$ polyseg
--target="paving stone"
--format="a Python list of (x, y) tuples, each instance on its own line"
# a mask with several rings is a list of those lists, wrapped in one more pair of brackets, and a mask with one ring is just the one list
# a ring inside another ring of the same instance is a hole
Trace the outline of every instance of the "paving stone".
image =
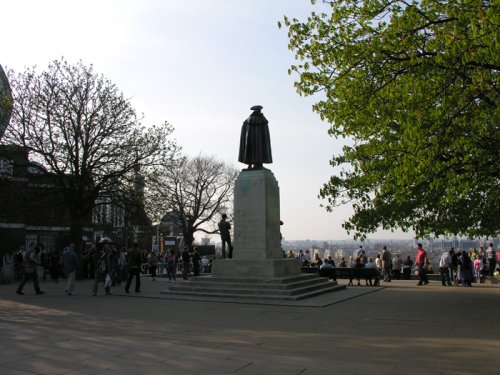
[(265, 301), (238, 303), (221, 299), (174, 299), (161, 293), (165, 283), (160, 279), (155, 282), (143, 278), (143, 294), (126, 295), (121, 288), (114, 288), (111, 296), (90, 296), (92, 281), (77, 281), (77, 295), (70, 299), (60, 292), (61, 286), (46, 282), (41, 284), (46, 293), (42, 296), (17, 296), (13, 284), (0, 285), (0, 374), (138, 374), (185, 374), (189, 375), (234, 374), (308, 374), (338, 373), (343, 374), (459, 374), (498, 373), (497, 357), (500, 350), (497, 328), (500, 323), (500, 316), (492, 312), (500, 311), (500, 287), (493, 285), (475, 285), (471, 288), (443, 287), (436, 281), (425, 287), (417, 287), (414, 281), (394, 281), (377, 290), (367, 287), (348, 287), (346, 293), (300, 304), (271, 304)]

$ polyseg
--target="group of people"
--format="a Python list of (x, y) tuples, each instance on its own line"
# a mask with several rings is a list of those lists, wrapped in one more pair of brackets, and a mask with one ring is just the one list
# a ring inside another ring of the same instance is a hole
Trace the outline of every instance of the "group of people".
[[(46, 252), (42, 245), (31, 243), (26, 251), (23, 245), (18, 252), (4, 257), (3, 264), (10, 263), (14, 265), (16, 280), (20, 281), (16, 293), (22, 295), (26, 282), (32, 279), (36, 294), (43, 294), (38, 281), (39, 276), (45, 279), (45, 270), (48, 270), (52, 280), (57, 283), (60, 276), (67, 278), (65, 293), (69, 296), (73, 295), (77, 273), (85, 278), (89, 277), (94, 279), (92, 294), (97, 295), (99, 282), (104, 282), (105, 294), (111, 294), (111, 287), (126, 281), (125, 292), (129, 294), (132, 282), (135, 277), (135, 292), (139, 294), (141, 285), (140, 278), (146, 264), (153, 282), (156, 278), (158, 268), (162, 272), (166, 269), (169, 282), (176, 282), (176, 274), (181, 273), (184, 280), (188, 279), (190, 274), (197, 276), (202, 272), (210, 272), (211, 262), (206, 256), (201, 257), (197, 249), (185, 246), (182, 252), (171, 250), (167, 253), (158, 255), (154, 252), (140, 251), (137, 243), (127, 252), (124, 247), (120, 252), (110, 243), (101, 243), (94, 249), (77, 253), (75, 244), (69, 244), (60, 254), (55, 251)], [(469, 252), (452, 249), (444, 251), (439, 260), (439, 270), (442, 286), (456, 285), (471, 286), (473, 281), (481, 282), (485, 275), (492, 276), (500, 265), (500, 246), (496, 252), (493, 243), (490, 243), (486, 252), (482, 246)], [(393, 257), (385, 245), (376, 257), (368, 257), (361, 247), (355, 259), (351, 256), (347, 262), (343, 256), (338, 263), (338, 267), (359, 268), (376, 268), (382, 280), (389, 283), (392, 279), (410, 279), (413, 266), (418, 277), (418, 286), (429, 284), (427, 274), (433, 271), (426, 249), (418, 242), (415, 263), (409, 255), (403, 261), (398, 253)], [(302, 266), (315, 266), (319, 268), (336, 268), (335, 260), (330, 256), (321, 259), (317, 252), (312, 259), (309, 250), (299, 251), (297, 255), (290, 249), (286, 257), (298, 258)], [(229, 256), (232, 256), (232, 245), (228, 243), (230, 251)]]
[(453, 285), (471, 286), (474, 280), (480, 284), (486, 275), (492, 277), (497, 270), (500, 260), (500, 246), (497, 252), (495, 251), (493, 243), (490, 243), (486, 252), (482, 245), (479, 250), (475, 249), (469, 252), (462, 250), (455, 251), (453, 247), (449, 250), (443, 252), (439, 262), (439, 268), (442, 285)]
[[(452, 248), (443, 252), (439, 262), (439, 272), (441, 276), (442, 286), (456, 285), (469, 286), (475, 281), (480, 284), (486, 275), (493, 276), (495, 272), (500, 271), (500, 245), (496, 252), (493, 243), (489, 243), (488, 249), (484, 250), (482, 245), (479, 250), (474, 249), (469, 252)], [(393, 279), (403, 279), (410, 280), (413, 267), (418, 278), (417, 287), (429, 284), (428, 274), (434, 271), (428, 255), (422, 244), (418, 242), (415, 260), (414, 262), (409, 254), (403, 261), (398, 253), (393, 256), (385, 245), (382, 250), (375, 258), (367, 256), (362, 246), (355, 257), (351, 256), (346, 263), (344, 255), (340, 259), (338, 267), (357, 268), (376, 268), (382, 280), (389, 283)], [(328, 267), (335, 267), (335, 262), (329, 257), (330, 261), (326, 259), (322, 261), (317, 252), (311, 261), (309, 250), (304, 251), (300, 250), (296, 257), (293, 250), (288, 250), (287, 258), (297, 257), (301, 262), (302, 266), (311, 266), (324, 267), (326, 262)]]
[[(158, 255), (154, 252), (141, 251), (137, 243), (127, 251), (123, 247), (120, 252), (112, 243), (100, 242), (94, 249), (76, 252), (76, 247), (73, 242), (59, 253), (52, 250), (46, 258), (41, 256), (43, 247), (32, 242), (26, 251), (23, 245), (19, 251), (6, 261), (17, 264), (16, 272), (19, 276), (15, 279), (20, 282), (16, 290), (17, 294), (23, 295), (24, 287), (28, 280), (32, 280), (36, 294), (45, 294), (40, 288), (39, 278), (44, 276), (47, 268), (50, 272), (51, 278), (56, 284), (62, 276), (67, 279), (64, 291), (69, 297), (74, 294), (76, 276), (94, 279), (92, 290), (92, 295), (97, 295), (100, 282), (104, 284), (104, 290), (107, 295), (111, 294), (111, 288), (126, 281), (125, 292), (129, 293), (134, 280), (134, 289), (136, 293), (141, 293), (141, 274), (148, 271), (153, 281), (156, 280), (158, 268), (162, 272), (167, 270), (167, 276), (171, 282), (175, 282), (177, 273), (181, 272), (185, 280), (191, 272), (196, 276), (203, 272), (210, 272), (211, 261), (205, 256), (201, 257), (196, 248), (190, 249), (187, 245), (181, 253), (172, 249), (167, 253)], [(48, 258), (48, 262), (43, 261)]]
[(47, 251), (43, 244), (39, 244), (31, 243), (28, 250), (25, 249), (25, 246), (21, 246), (18, 251), (14, 252), (13, 251), (5, 254), (2, 260), (1, 266), (11, 268), (13, 273), (14, 280), (19, 281), (23, 278), (24, 270), (24, 257), (27, 251), (31, 252), (34, 262), (36, 263), (35, 267), (38, 275), (46, 281), (47, 271), (52, 279), (58, 278), (62, 271), (61, 266), (61, 254), (51, 249)]
[[(20, 283), (15, 292), (20, 295), (24, 294), (23, 290), (27, 281), (31, 279), (33, 282), (34, 288), (37, 295), (44, 294), (40, 287), (38, 280), (39, 274), (39, 267), (42, 267), (42, 278), (45, 278), (44, 265), (42, 254), (41, 246), (36, 246), (35, 243), (30, 243), (27, 250), (21, 248), (18, 254), (21, 260), (18, 260), (20, 267)], [(50, 272), (56, 282), (59, 278), (60, 268), (62, 269), (67, 277), (67, 282), (65, 290), (66, 294), (72, 296), (76, 277), (76, 274), (80, 267), (80, 261), (75, 251), (75, 246), (73, 243), (66, 247), (56, 263), (51, 260), (50, 267)], [(57, 262), (57, 268), (55, 265)]]

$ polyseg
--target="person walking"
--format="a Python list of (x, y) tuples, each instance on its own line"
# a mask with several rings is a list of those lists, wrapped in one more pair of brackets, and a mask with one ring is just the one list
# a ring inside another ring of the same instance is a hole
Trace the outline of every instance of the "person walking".
[(24, 295), (23, 290), (24, 286), (29, 278), (33, 279), (33, 283), (36, 294), (39, 295), (46, 293), (40, 290), (40, 287), (38, 282), (37, 265), (37, 256), (34, 243), (31, 243), (28, 249), (25, 253), (23, 262), (24, 268), (24, 272), (22, 280), (17, 289), (16, 293), (20, 295)]
[(133, 248), (128, 252), (127, 257), (128, 278), (126, 283), (125, 292), (129, 294), (129, 289), (133, 278), (135, 277), (135, 292), (139, 294), (141, 285), (140, 278), (140, 274), (142, 263), (142, 255), (138, 247), (138, 243), (134, 243)]
[(221, 220), (218, 224), (218, 226), (222, 243), (222, 255), (225, 259), (226, 255), (225, 246), (227, 242), (228, 247), (229, 255), (228, 253), (228, 258), (232, 258), (233, 248), (231, 241), (231, 237), (230, 233), (231, 227), (230, 223), (227, 220), (227, 215), (224, 213)]
[(451, 286), (450, 271), (452, 260), (452, 254), (451, 250), (448, 250), (443, 252), (440, 259), (439, 264), (439, 269), (441, 277), (442, 286), (447, 286), (445, 285)]
[(65, 292), (68, 296), (72, 296), (74, 289), (77, 270), (79, 269), (80, 263), (78, 256), (75, 251), (75, 244), (71, 243), (64, 251), (62, 255), (62, 262), (64, 270), (67, 276), (67, 282)]
[(152, 280), (154, 281), (156, 280), (156, 276), (158, 265), (158, 258), (155, 252), (153, 250), (148, 258), (149, 268)]
[(111, 272), (111, 267), (110, 263), (111, 259), (111, 248), (107, 243), (103, 242), (100, 245), (96, 253), (95, 260), (95, 276), (93, 290), (93, 296), (97, 295), (99, 281), (104, 280), (105, 291), (107, 295), (111, 294), (110, 288), (112, 283)]
[(427, 276), (426, 267), (428, 262), (428, 258), (427, 253), (423, 248), (421, 243), (417, 244), (418, 249), (415, 264), (417, 266), (419, 279), (417, 286), (425, 285), (429, 284), (428, 278)]
[(176, 269), (177, 265), (175, 251), (174, 249), (170, 249), (168, 257), (167, 255), (167, 278), (168, 276), (170, 282), (176, 282)]
[(388, 250), (386, 246), (383, 246), (383, 248), (381, 256), (383, 272), (383, 281), (387, 282), (391, 282), (391, 275), (392, 259), (391, 254)]

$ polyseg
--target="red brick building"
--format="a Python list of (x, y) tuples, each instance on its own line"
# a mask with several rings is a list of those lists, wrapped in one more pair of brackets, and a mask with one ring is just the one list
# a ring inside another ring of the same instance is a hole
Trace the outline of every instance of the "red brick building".
[[(32, 242), (42, 243), (49, 252), (52, 248), (61, 249), (70, 242), (70, 215), (56, 186), (51, 183), (42, 166), (29, 160), (29, 154), (27, 150), (19, 146), (11, 145), (0, 145), (0, 256)], [(93, 214), (85, 218), (83, 235), (82, 240), (89, 244), (93, 244), (104, 236), (113, 238), (118, 246), (130, 246), (131, 242), (138, 241), (141, 247), (150, 249), (152, 240), (151, 223), (147, 217), (140, 199), (137, 204), (129, 204), (128, 209), (116, 207), (103, 201), (97, 204)]]

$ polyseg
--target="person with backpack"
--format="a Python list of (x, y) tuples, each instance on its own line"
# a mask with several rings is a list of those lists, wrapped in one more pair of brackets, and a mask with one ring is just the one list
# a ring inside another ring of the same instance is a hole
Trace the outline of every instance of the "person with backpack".
[[(110, 269), (109, 262), (109, 257), (106, 250), (110, 248), (106, 241), (101, 241), (97, 246), (94, 258), (95, 269), (94, 270), (94, 275), (93, 296), (96, 296), (98, 291), (98, 285), (99, 281), (104, 280), (105, 284), (106, 294), (110, 294), (111, 277), (109, 274)], [(109, 285), (106, 284), (106, 276), (109, 276)], [(109, 289), (106, 289), (107, 285)]]
[(463, 286), (467, 287), (471, 287), (471, 284), (473, 276), (473, 264), (471, 260), (465, 250), (463, 250), (462, 249), (460, 257), (459, 255), (460, 275), (460, 281), (462, 285)]
[(16, 293), (20, 295), (24, 295), (23, 290), (24, 286), (30, 277), (33, 281), (34, 288), (37, 295), (45, 294), (45, 292), (40, 290), (40, 287), (38, 282), (37, 265), (37, 256), (34, 243), (31, 243), (27, 251), (25, 252), (23, 264), (24, 266), (24, 274), (22, 280), (17, 289)]

